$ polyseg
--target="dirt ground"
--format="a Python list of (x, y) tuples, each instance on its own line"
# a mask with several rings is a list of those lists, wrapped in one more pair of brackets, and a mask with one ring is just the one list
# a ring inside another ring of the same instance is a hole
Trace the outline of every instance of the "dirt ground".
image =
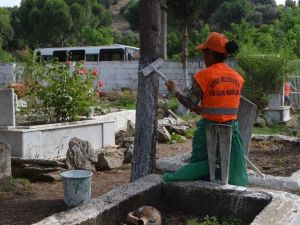
[[(30, 183), (26, 185), (20, 183), (15, 180), (13, 186), (0, 189), (0, 225), (28, 225), (37, 222), (46, 217), (51, 215), (68, 209), (63, 202), (63, 191), (62, 182), (54, 182), (48, 183), (44, 182)], [(299, 146), (282, 144), (283, 143), (272, 143), (264, 141), (265, 142), (252, 142), (249, 158), (263, 173), (282, 176), (289, 176), (294, 172), (300, 169), (300, 157)], [(130, 176), (130, 165), (126, 165), (119, 169), (109, 171), (95, 172), (92, 178), (92, 198), (101, 195), (116, 187), (129, 182)], [(186, 142), (173, 144), (160, 144), (157, 154), (157, 158), (172, 156), (186, 152), (191, 149), (191, 140), (187, 140)]]

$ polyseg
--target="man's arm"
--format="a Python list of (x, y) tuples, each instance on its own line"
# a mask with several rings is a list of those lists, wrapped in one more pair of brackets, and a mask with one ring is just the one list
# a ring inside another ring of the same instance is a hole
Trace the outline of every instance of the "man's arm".
[(193, 82), (192, 88), (190, 89), (188, 94), (186, 95), (179, 91), (177, 91), (176, 90), (175, 95), (179, 102), (187, 108), (199, 114), (201, 113), (201, 109), (199, 105), (201, 101), (203, 94), (202, 90), (201, 89), (196, 83), (197, 82)]

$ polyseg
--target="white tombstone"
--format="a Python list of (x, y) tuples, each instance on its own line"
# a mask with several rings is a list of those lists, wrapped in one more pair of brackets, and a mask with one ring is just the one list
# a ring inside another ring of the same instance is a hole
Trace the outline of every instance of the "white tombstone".
[(13, 89), (0, 89), (0, 128), (4, 128), (15, 127), (15, 98)]
[(11, 149), (9, 144), (5, 142), (0, 140), (0, 183), (5, 183), (10, 181), (11, 179)]
[(271, 109), (279, 109), (281, 106), (281, 98), (282, 98), (280, 94), (269, 94), (268, 97), (268, 108)]
[(281, 103), (282, 96), (278, 94), (270, 94), (268, 100), (268, 108), (265, 109), (265, 115), (269, 117), (272, 121), (277, 122), (285, 122), (291, 120), (290, 111), (291, 106), (282, 106)]

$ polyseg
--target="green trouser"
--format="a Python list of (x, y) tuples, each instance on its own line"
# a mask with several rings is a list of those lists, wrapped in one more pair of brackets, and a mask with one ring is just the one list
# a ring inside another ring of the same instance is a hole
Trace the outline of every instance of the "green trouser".
[[(193, 147), (192, 154), (191, 158), (188, 164), (179, 169), (174, 173), (165, 173), (163, 177), (166, 182), (175, 181), (192, 180), (209, 179), (209, 168), (206, 141), (205, 126), (218, 123), (205, 119), (202, 119), (197, 122), (197, 129), (194, 134), (192, 146)], [(232, 121), (225, 124), (230, 126), (231, 124), (233, 133), (232, 136), (232, 143), (230, 160), (229, 177), (229, 184), (243, 186), (248, 186), (248, 176), (247, 176), (245, 160), (243, 154), (243, 148), (241, 136), (239, 132), (239, 126), (237, 121)], [(219, 150), (217, 150), (217, 164), (220, 159), (219, 154)], [(220, 178), (220, 171), (216, 173), (216, 179)]]

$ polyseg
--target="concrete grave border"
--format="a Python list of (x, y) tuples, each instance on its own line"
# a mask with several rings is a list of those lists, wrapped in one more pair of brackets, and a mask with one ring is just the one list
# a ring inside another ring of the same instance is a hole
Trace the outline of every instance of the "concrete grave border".
[(49, 159), (65, 157), (70, 139), (74, 137), (89, 141), (92, 145), (94, 149), (97, 149), (115, 145), (115, 132), (120, 129), (124, 129), (127, 125), (128, 120), (135, 122), (135, 110), (126, 110), (124, 111), (116, 112), (101, 116), (97, 116), (90, 120), (79, 121), (75, 122), (61, 123), (32, 126), (17, 126), (14, 128), (0, 128), (0, 139), (6, 140), (11, 145), (11, 155), (14, 157), (19, 157), (27, 159)]
[[(167, 207), (171, 207), (176, 210), (181, 210), (183, 206), (187, 212), (201, 212), (205, 214), (211, 210), (220, 215), (233, 212), (236, 216), (245, 218), (245, 223), (252, 225), (296, 225), (300, 218), (300, 197), (289, 193), (274, 191), (270, 191), (257, 188), (247, 188), (229, 185), (219, 185), (203, 181), (189, 182), (163, 183), (160, 175), (153, 174), (133, 182), (112, 190), (105, 194), (96, 198), (92, 199), (88, 202), (70, 210), (52, 215), (33, 225), (116, 225), (123, 221), (126, 217), (127, 213), (143, 205), (151, 205), (158, 208), (163, 203)], [(205, 209), (205, 205), (209, 206)]]

